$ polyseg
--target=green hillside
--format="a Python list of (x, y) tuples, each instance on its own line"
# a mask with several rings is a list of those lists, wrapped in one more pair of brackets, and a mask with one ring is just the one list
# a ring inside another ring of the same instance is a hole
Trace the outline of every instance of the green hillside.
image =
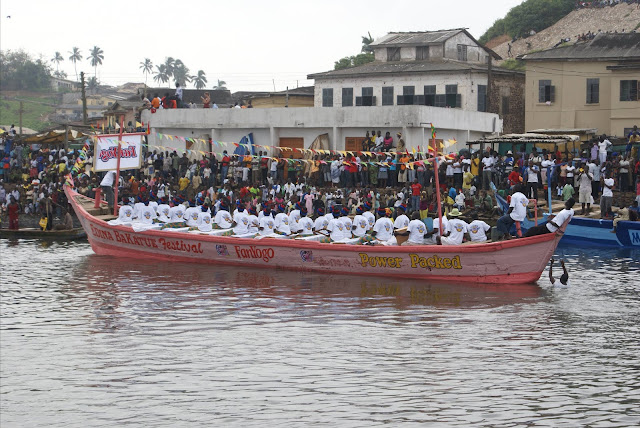
[(483, 44), (496, 37), (506, 34), (512, 37), (521, 37), (528, 34), (532, 30), (537, 32), (551, 26), (568, 14), (574, 9), (575, 4), (575, 0), (526, 0), (521, 4), (511, 9), (504, 18), (496, 20), (492, 26), (480, 37), (479, 41)]
[[(37, 96), (31, 96), (18, 96), (18, 98), (23, 100), (23, 116), (22, 123), (24, 127), (39, 131), (48, 128), (54, 124), (48, 121), (48, 116), (55, 112), (55, 107), (46, 104), (56, 104), (56, 97), (47, 95)], [(19, 123), (19, 113), (20, 101), (14, 99), (14, 96), (8, 97), (3, 96), (0, 100), (0, 124), (7, 126), (13, 124), (17, 127)]]

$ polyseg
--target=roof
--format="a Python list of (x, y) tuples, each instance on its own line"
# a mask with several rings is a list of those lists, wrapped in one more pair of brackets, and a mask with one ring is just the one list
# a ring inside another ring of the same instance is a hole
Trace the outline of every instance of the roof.
[(483, 143), (487, 144), (504, 143), (520, 144), (529, 143), (553, 143), (557, 144), (581, 141), (578, 135), (554, 135), (531, 133), (525, 133), (523, 134), (506, 134), (498, 136), (489, 136), (476, 140), (467, 142), (466, 145), (478, 144)]
[[(481, 64), (465, 62), (442, 58), (422, 61), (413, 61), (391, 62), (376, 61), (355, 67), (312, 74), (308, 75), (307, 79), (316, 79), (340, 77), (359, 77), (375, 75), (381, 75), (405, 73), (407, 74), (449, 72), (465, 72), (470, 71), (487, 72), (487, 66)], [(520, 74), (524, 73), (493, 66), (492, 70), (497, 73)]]
[(481, 48), (498, 60), (502, 58), (493, 51), (480, 43), (464, 28), (457, 29), (415, 32), (392, 32), (374, 41), (369, 46), (373, 48), (384, 47), (422, 46), (429, 45), (443, 44), (447, 40), (460, 33), (463, 33), (477, 44)]
[[(257, 92), (247, 97), (251, 99), (258, 98), (267, 98), (277, 96), (295, 96), (310, 97), (314, 97), (314, 86), (309, 86), (305, 87), (300, 87), (278, 92), (258, 93)], [(236, 93), (233, 94), (236, 96)]]
[(560, 129), (539, 129), (527, 131), (530, 133), (539, 134), (550, 134), (554, 135), (561, 134), (596, 134), (598, 130), (597, 128), (572, 128), (564, 129), (558, 128)]
[(553, 60), (562, 61), (581, 60), (600, 61), (623, 60), (640, 60), (640, 33), (599, 33), (595, 38), (587, 42), (564, 46), (524, 55), (520, 59), (535, 61), (544, 61)]

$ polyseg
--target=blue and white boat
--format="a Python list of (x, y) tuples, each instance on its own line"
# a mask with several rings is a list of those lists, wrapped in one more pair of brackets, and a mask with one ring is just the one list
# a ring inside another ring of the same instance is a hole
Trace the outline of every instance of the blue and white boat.
[[(586, 218), (574, 216), (568, 226), (560, 242), (560, 245), (575, 245), (595, 247), (621, 247), (640, 248), (640, 222), (626, 221), (619, 221), (614, 232), (612, 220)], [(505, 213), (508, 209), (508, 204), (506, 200), (500, 196), (496, 195), (498, 205)], [(523, 232), (535, 225), (534, 221), (527, 218), (521, 225)], [(549, 214), (545, 213), (538, 221), (538, 224), (544, 224), (547, 220)]]

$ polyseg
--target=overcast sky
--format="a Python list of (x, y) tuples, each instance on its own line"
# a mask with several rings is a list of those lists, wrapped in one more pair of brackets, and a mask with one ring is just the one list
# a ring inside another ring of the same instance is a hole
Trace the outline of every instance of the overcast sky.
[[(468, 0), (446, 1), (420, 0), (326, 0), (313, 2), (298, 0), (250, 0), (222, 1), (206, 0), (166, 1), (112, 0), (105, 2), (78, 0), (1, 0), (0, 46), (2, 50), (22, 49), (50, 60), (58, 50), (66, 60), (59, 67), (74, 81), (75, 75), (73, 64), (67, 59), (73, 46), (79, 47), (84, 57), (77, 70), (92, 76), (94, 72), (87, 59), (89, 49), (96, 45), (104, 51), (103, 65), (98, 67), (98, 77), (101, 82), (114, 85), (129, 82), (144, 82), (144, 76), (138, 66), (147, 57), (158, 65), (168, 56), (181, 59), (194, 75), (200, 69), (205, 71), (210, 89), (218, 79), (224, 80), (231, 91), (250, 90), (273, 90), (277, 90), (313, 84), (305, 79), (308, 74), (332, 69), (335, 61), (342, 57), (360, 53), (361, 37), (369, 32), (375, 39), (393, 31), (422, 31), (466, 27), (477, 38), (498, 19), (523, 0)], [(148, 84), (154, 85), (150, 75)]]

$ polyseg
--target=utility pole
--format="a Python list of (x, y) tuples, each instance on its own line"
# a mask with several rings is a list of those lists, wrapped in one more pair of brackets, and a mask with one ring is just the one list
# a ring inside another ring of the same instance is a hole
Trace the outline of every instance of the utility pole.
[(81, 84), (81, 94), (83, 110), (83, 124), (86, 125), (88, 124), (87, 105), (86, 95), (85, 88), (85, 83), (84, 72), (80, 72)]
[(19, 108), (19, 135), (20, 139), (22, 139), (23, 129), (23, 111), (24, 113), (23, 105), (23, 101), (20, 101)]

